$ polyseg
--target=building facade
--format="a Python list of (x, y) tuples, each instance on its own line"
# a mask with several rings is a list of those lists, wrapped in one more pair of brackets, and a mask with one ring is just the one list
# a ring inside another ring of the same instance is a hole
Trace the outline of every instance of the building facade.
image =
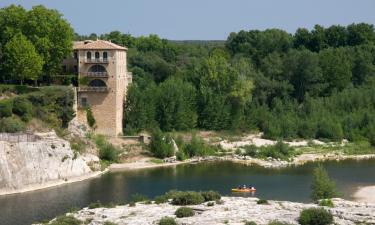
[(110, 136), (115, 136), (122, 133), (123, 115), (123, 106), (128, 85), (132, 82), (132, 75), (127, 70), (127, 48), (115, 44), (108, 41), (100, 40), (94, 41), (90, 41), (74, 42), (73, 50), (73, 58), (64, 60), (63, 66), (65, 71), (71, 71), (78, 74), (77, 103), (77, 117), (79, 121), (85, 123), (87, 122), (86, 109), (90, 108), (96, 121), (95, 130), (98, 133)]

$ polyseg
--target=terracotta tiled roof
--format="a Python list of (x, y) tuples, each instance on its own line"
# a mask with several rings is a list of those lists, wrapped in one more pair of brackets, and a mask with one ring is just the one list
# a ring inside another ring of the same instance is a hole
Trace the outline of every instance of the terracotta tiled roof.
[(127, 50), (127, 48), (120, 46), (108, 41), (102, 40), (98, 40), (94, 41), (91, 40), (87, 41), (78, 41), (73, 43), (73, 48), (78, 50), (79, 49), (87, 49), (106, 50), (112, 50), (110, 49), (117, 50)]

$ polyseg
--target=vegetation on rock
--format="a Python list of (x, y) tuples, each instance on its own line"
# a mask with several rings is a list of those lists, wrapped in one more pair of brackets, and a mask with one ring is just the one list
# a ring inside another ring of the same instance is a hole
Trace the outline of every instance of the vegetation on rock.
[(333, 223), (333, 217), (331, 213), (322, 208), (311, 208), (307, 209), (304, 209), (300, 214), (298, 221), (301, 225), (328, 225)]

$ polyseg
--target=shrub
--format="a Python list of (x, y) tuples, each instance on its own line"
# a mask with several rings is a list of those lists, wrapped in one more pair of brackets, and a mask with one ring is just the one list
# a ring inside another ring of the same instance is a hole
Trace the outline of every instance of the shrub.
[(32, 116), (32, 111), (33, 107), (30, 101), (27, 99), (23, 97), (18, 97), (13, 100), (13, 110), (12, 108), (13, 113), (21, 117), (23, 121), (27, 122), (27, 121), (31, 120)]
[(26, 127), (25, 123), (18, 118), (16, 117), (9, 117), (1, 119), (0, 120), (0, 132), (16, 133), (17, 132), (24, 131)]
[(340, 123), (335, 122), (326, 120), (322, 120), (318, 125), (317, 138), (325, 138), (333, 140), (338, 140), (336, 141), (342, 140), (343, 136), (343, 131)]
[(94, 128), (95, 124), (96, 124), (96, 120), (95, 120), (94, 116), (90, 107), (86, 107), (85, 112), (86, 110), (86, 117), (88, 125), (92, 128)]
[(168, 199), (166, 195), (162, 195), (160, 196), (156, 196), (154, 199), (154, 200), (156, 204), (160, 204), (168, 202)]
[(103, 206), (100, 201), (95, 202), (91, 203), (88, 205), (89, 210), (90, 209), (93, 209), (102, 207)]
[(55, 220), (51, 223), (49, 224), (52, 225), (81, 225), (82, 223), (83, 222), (79, 220), (72, 216), (59, 216), (61, 217), (57, 217), (56, 220)]
[(257, 156), (258, 148), (254, 145), (246, 145), (248, 146), (244, 146), (245, 151), (245, 155), (252, 157), (256, 157)]
[(205, 201), (215, 201), (221, 199), (221, 195), (217, 192), (213, 191), (208, 191), (204, 192), (201, 192), (201, 194), (203, 197)]
[(118, 224), (108, 221), (106, 221), (106, 223), (105, 221), (103, 225), (116, 225)]
[(264, 199), (259, 199), (257, 202), (257, 204), (268, 204), (268, 200)]
[(99, 157), (102, 161), (103, 160), (110, 162), (116, 162), (118, 159), (118, 152), (116, 148), (110, 143), (107, 141), (106, 141), (105, 137), (101, 135), (97, 135), (96, 137), (95, 135), (95, 143), (99, 150)]
[(258, 225), (254, 222), (252, 221), (249, 221), (245, 222), (245, 225)]
[(138, 194), (138, 193), (131, 196), (131, 201), (134, 202), (143, 202), (148, 200), (150, 199), (146, 196), (141, 194)]
[(331, 213), (322, 208), (311, 208), (307, 209), (304, 209), (300, 214), (298, 221), (301, 225), (328, 225), (333, 223), (333, 217)]
[(13, 116), (12, 115), (12, 110), (13, 106), (12, 101), (8, 100), (3, 100), (5, 101), (0, 101), (0, 118), (7, 117)]
[(172, 202), (173, 205), (194, 205), (203, 203), (205, 200), (203, 196), (200, 193), (189, 191), (185, 192), (179, 192), (173, 197)]
[(182, 161), (186, 160), (187, 158), (188, 160), (188, 156), (183, 152), (185, 151), (179, 150), (176, 154), (176, 156), (177, 160)]
[(215, 202), (208, 202), (207, 205), (208, 206), (210, 207), (215, 205)]
[(334, 205), (331, 199), (321, 199), (323, 200), (319, 201), (319, 206), (326, 206), (332, 208), (334, 207)]
[(163, 158), (170, 157), (174, 155), (174, 149), (172, 139), (169, 135), (164, 135), (159, 129), (155, 129), (157, 130), (153, 131), (151, 140), (150, 145), (150, 150), (155, 157), (159, 158)]
[(175, 212), (175, 214), (177, 218), (190, 217), (195, 215), (195, 213), (193, 209), (188, 207), (182, 207), (178, 208)]
[(267, 224), (269, 225), (293, 225), (291, 224), (286, 223), (284, 222), (276, 221), (272, 221)]
[(177, 224), (174, 218), (168, 217), (164, 217), (159, 221), (158, 225), (177, 225)]
[(334, 181), (331, 181), (325, 169), (320, 165), (318, 167), (314, 169), (313, 175), (313, 179), (311, 187), (312, 190), (311, 197), (313, 200), (326, 199), (333, 198), (338, 196), (338, 192), (336, 190), (336, 185)]

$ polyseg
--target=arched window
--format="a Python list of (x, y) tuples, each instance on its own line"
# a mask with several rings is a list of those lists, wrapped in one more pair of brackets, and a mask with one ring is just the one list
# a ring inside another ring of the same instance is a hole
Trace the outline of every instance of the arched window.
[(106, 70), (104, 66), (100, 65), (94, 65), (90, 67), (88, 71), (89, 72), (106, 72)]
[(103, 81), (99, 79), (95, 79), (91, 81), (90, 81), (88, 85), (88, 86), (93, 87), (106, 87), (106, 83)]
[(91, 52), (87, 52), (87, 59), (91, 59)]
[(107, 52), (103, 52), (103, 59), (105, 62), (108, 58), (108, 53)]
[(95, 52), (95, 59), (99, 59), (100, 57), (100, 56), (99, 52)]

